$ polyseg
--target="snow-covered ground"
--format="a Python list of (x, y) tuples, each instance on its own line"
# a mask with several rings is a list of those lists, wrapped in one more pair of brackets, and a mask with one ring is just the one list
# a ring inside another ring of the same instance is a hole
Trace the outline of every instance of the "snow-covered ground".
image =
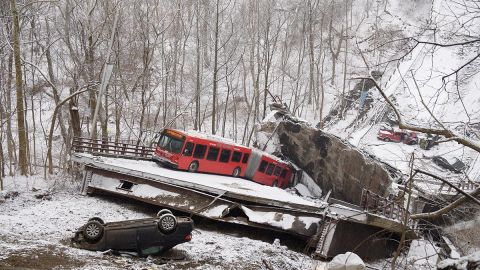
[[(74, 231), (92, 217), (97, 215), (107, 222), (148, 217), (155, 215), (157, 208), (134, 203), (123, 199), (114, 199), (102, 197), (91, 197), (79, 195), (75, 188), (62, 188), (57, 185), (52, 194), (39, 198), (53, 188), (53, 179), (46, 182), (36, 177), (24, 178), (5, 178), (5, 191), (0, 192), (0, 268), (19, 267), (38, 269), (124, 269), (236, 269), (312, 269), (314, 261), (304, 254), (290, 250), (278, 241), (267, 242), (249, 238), (248, 232), (237, 231), (226, 234), (200, 228), (194, 229), (192, 241), (178, 246), (170, 251), (170, 257), (178, 260), (166, 260), (159, 257), (142, 258), (107, 255), (97, 252), (82, 250), (72, 247), (69, 240), (74, 235)], [(70, 186), (77, 186), (73, 182)]]

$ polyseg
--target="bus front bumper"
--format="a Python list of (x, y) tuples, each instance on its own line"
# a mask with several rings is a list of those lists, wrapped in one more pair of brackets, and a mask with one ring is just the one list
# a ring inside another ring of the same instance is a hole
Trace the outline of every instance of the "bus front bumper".
[(152, 155), (152, 160), (162, 165), (163, 166), (171, 168), (178, 169), (178, 164), (172, 162), (162, 157), (158, 156), (155, 154)]

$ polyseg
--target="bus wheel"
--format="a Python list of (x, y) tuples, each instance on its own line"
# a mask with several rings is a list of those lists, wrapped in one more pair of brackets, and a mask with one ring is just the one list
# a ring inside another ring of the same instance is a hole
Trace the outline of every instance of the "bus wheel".
[(241, 170), (239, 167), (236, 167), (233, 171), (232, 176), (235, 177), (239, 177)]
[(278, 183), (276, 179), (272, 184), (272, 187), (278, 187)]
[(197, 161), (192, 161), (189, 166), (188, 169), (189, 172), (196, 172), (198, 171), (199, 165)]

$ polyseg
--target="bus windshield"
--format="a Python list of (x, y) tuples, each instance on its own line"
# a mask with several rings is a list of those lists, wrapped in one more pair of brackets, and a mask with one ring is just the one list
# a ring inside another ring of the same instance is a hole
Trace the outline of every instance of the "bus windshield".
[(159, 147), (169, 152), (174, 153), (180, 153), (182, 149), (184, 142), (184, 140), (173, 137), (167, 134), (162, 134), (158, 142), (158, 147)]

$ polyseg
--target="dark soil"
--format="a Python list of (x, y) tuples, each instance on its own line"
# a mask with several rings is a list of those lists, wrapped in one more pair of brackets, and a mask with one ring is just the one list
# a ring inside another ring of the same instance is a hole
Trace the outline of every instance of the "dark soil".
[(85, 263), (64, 253), (63, 249), (52, 245), (31, 249), (25, 249), (16, 251), (13, 253), (9, 254), (8, 258), (0, 260), (0, 269), (36, 269), (40, 270), (55, 269), (73, 269), (81, 267), (86, 264)]

